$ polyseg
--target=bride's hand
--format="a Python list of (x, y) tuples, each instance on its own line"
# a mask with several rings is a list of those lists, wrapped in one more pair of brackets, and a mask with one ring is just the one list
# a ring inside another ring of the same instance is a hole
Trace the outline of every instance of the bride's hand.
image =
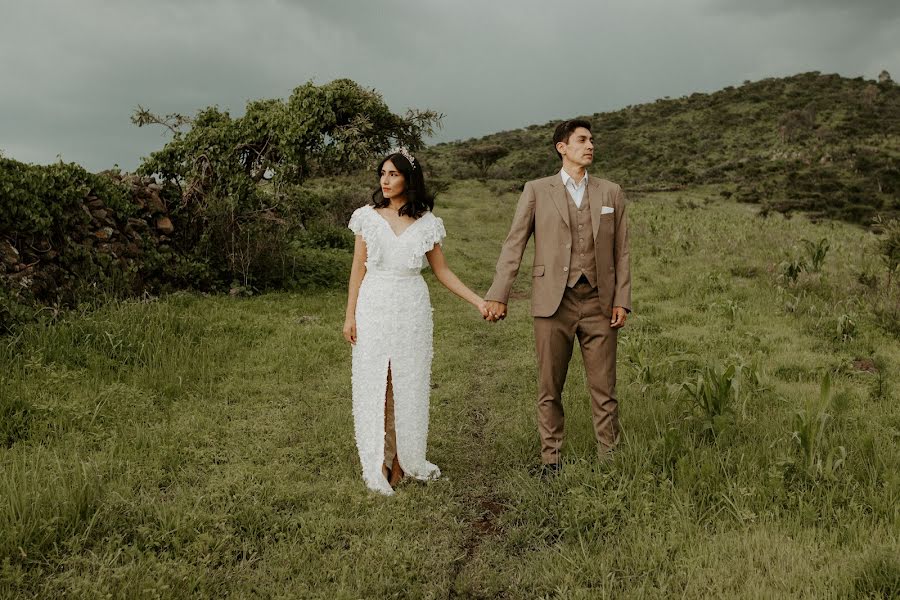
[(357, 341), (356, 324), (355, 319), (351, 318), (347, 318), (345, 321), (342, 332), (345, 340), (354, 345)]
[(490, 312), (487, 306), (487, 302), (482, 299), (476, 304), (476, 308), (478, 309), (482, 316), (486, 320), (490, 320)]

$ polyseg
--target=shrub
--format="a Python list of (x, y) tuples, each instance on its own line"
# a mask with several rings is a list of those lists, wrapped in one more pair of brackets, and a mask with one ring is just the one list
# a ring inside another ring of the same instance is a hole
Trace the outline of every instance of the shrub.
[(109, 177), (90, 173), (80, 166), (73, 163), (57, 163), (44, 166), (27, 164), (7, 158), (0, 158), (0, 197), (4, 198), (0, 205), (0, 235), (23, 234), (57, 238), (64, 238), (66, 233), (75, 224), (87, 222), (88, 216), (80, 209), (83, 198), (93, 194), (104, 199), (105, 205), (122, 217), (130, 216), (135, 210), (124, 187)]
[(878, 243), (878, 247), (881, 253), (881, 258), (887, 270), (888, 283), (887, 286), (890, 290), (893, 275), (900, 269), (900, 219), (895, 218), (888, 220), (879, 217), (874, 220), (875, 226), (882, 232)]

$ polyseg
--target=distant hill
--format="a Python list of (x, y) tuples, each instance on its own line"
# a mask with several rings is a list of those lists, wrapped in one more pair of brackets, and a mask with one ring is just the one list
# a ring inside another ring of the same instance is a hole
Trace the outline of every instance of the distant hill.
[[(785, 212), (800, 210), (819, 216), (868, 224), (875, 215), (900, 216), (900, 87), (884, 72), (879, 81), (810, 72), (784, 78), (771, 78), (727, 88), (711, 94), (698, 94), (627, 107), (619, 111), (589, 115), (598, 147), (593, 173), (621, 182), (626, 188), (648, 190), (703, 184), (723, 184), (723, 194)], [(552, 173), (560, 167), (550, 142), (556, 121), (460, 142), (439, 144), (428, 149), (426, 163), (438, 177), (485, 177), (519, 182)], [(488, 168), (478, 168), (464, 158), (469, 150), (498, 145), (510, 152)]]

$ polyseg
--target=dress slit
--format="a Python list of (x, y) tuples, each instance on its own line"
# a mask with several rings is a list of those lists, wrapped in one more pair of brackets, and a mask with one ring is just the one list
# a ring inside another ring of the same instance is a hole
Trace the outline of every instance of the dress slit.
[(385, 412), (383, 422), (383, 434), (382, 439), (386, 440), (388, 436), (388, 416), (387, 381), (390, 381), (391, 393), (393, 397), (391, 401), (392, 407), (392, 414), (390, 414), (390, 420), (393, 426), (393, 455), (390, 461), (384, 459), (384, 463), (389, 469), (393, 467), (390, 463), (393, 459), (400, 460), (400, 455), (397, 440), (397, 407), (395, 385), (395, 378), (393, 377), (391, 361), (389, 357), (387, 372), (384, 399), (384, 407)]

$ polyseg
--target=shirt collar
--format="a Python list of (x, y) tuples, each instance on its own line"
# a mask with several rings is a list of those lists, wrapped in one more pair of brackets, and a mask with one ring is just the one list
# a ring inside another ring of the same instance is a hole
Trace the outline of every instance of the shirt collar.
[(585, 170), (585, 174), (581, 181), (577, 183), (574, 180), (564, 169), (561, 169), (560, 174), (563, 182), (566, 187), (569, 184), (570, 180), (576, 189), (581, 187), (586, 184), (588, 179), (588, 174)]

